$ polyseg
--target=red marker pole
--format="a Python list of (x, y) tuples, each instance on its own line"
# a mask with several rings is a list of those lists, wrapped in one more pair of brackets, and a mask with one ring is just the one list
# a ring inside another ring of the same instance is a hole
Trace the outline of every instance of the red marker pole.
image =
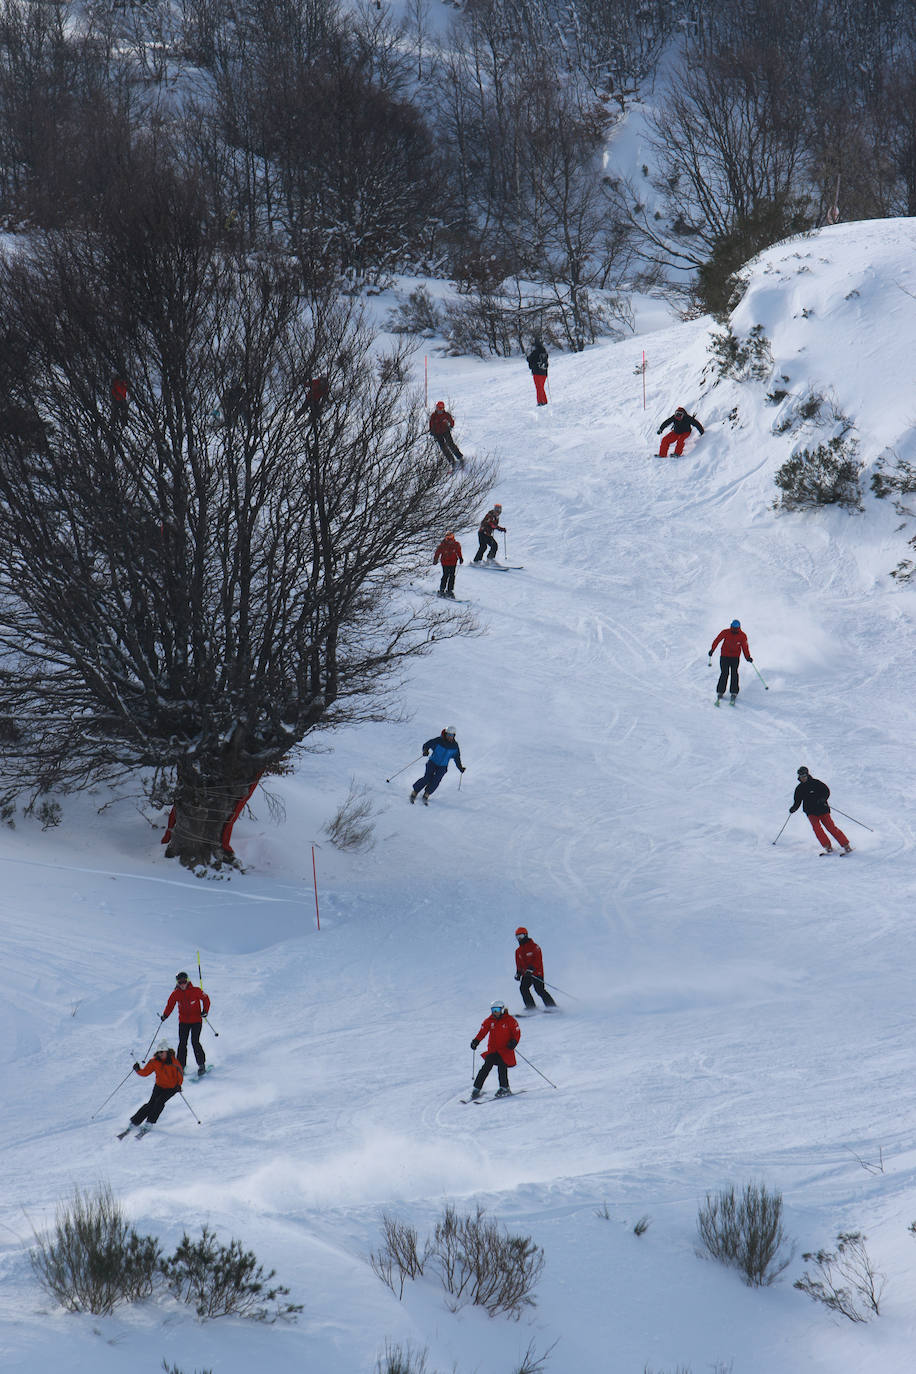
[(320, 932), (320, 919), (318, 898), (317, 877), (315, 853), (315, 846), (313, 843), (312, 848), (313, 880), (315, 897), (316, 917), (317, 928)]
[(646, 383), (645, 379), (646, 375), (646, 357), (644, 349), (642, 352), (642, 375), (643, 397), (643, 408), (646, 409)]

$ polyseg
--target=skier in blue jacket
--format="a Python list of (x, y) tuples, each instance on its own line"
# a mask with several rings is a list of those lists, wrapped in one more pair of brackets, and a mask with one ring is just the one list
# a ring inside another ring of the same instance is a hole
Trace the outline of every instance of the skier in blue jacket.
[(466, 770), (461, 761), (460, 751), (455, 735), (455, 728), (450, 726), (443, 729), (439, 737), (435, 737), (427, 741), (422, 748), (423, 756), (428, 758), (425, 774), (414, 783), (410, 796), (411, 805), (415, 802), (422, 788), (424, 804), (428, 804), (431, 795), (439, 785), (447, 770), (450, 762), (454, 759), (459, 770), (463, 774)]

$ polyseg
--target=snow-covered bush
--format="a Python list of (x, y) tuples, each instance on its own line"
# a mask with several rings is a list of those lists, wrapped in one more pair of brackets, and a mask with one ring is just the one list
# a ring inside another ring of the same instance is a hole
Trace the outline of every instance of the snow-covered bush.
[(388, 329), (394, 333), (407, 333), (427, 337), (433, 337), (442, 332), (443, 316), (427, 288), (420, 284), (408, 297), (388, 314)]
[(76, 1191), (72, 1200), (58, 1207), (54, 1232), (36, 1235), (36, 1245), (29, 1254), (32, 1267), (43, 1286), (67, 1311), (109, 1314), (117, 1304), (144, 1299), (152, 1293), (160, 1258), (158, 1243), (151, 1237), (138, 1235), (125, 1219), (120, 1206), (107, 1185), (100, 1185), (93, 1194)]
[(777, 1192), (770, 1193), (763, 1184), (748, 1183), (739, 1196), (733, 1186), (714, 1194), (708, 1194), (698, 1214), (698, 1232), (705, 1252), (727, 1266), (739, 1269), (750, 1287), (770, 1286), (791, 1262), (791, 1252), (787, 1257), (783, 1254), (786, 1238), (782, 1223), (782, 1195)]
[(806, 1271), (794, 1286), (815, 1301), (857, 1323), (863, 1323), (880, 1314), (879, 1304), (886, 1277), (876, 1270), (865, 1248), (866, 1237), (858, 1232), (841, 1232), (837, 1237), (837, 1251), (822, 1250), (803, 1254), (803, 1260), (815, 1265), (814, 1278)]
[(855, 439), (836, 435), (813, 449), (802, 449), (794, 454), (777, 470), (774, 480), (781, 494), (774, 503), (774, 509), (795, 510), (835, 504), (851, 509), (862, 510), (860, 475), (860, 467), (856, 457), (857, 443)]
[(773, 366), (773, 359), (770, 343), (764, 334), (762, 324), (752, 326), (746, 339), (736, 336), (729, 325), (711, 335), (709, 347), (715, 370), (719, 378), (739, 381), (752, 380), (762, 380), (770, 376)]

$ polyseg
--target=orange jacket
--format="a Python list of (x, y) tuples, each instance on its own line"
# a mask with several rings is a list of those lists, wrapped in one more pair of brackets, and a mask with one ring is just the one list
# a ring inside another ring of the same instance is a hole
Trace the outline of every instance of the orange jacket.
[(713, 642), (709, 654), (711, 658), (717, 645), (722, 642), (721, 656), (739, 658), (742, 651), (747, 661), (752, 661), (749, 652), (748, 642), (745, 633), (740, 629), (735, 630), (728, 628), (722, 630)]
[(453, 567), (459, 562), (463, 563), (462, 549), (457, 540), (445, 538), (437, 548), (434, 555), (434, 564), (441, 561), (442, 567)]
[(541, 948), (529, 937), (519, 944), (515, 952), (516, 969), (518, 973), (523, 974), (529, 972), (539, 978), (543, 978), (543, 964)]
[(183, 1080), (183, 1071), (179, 1062), (174, 1056), (165, 1061), (160, 1060), (154, 1056), (146, 1065), (135, 1071), (141, 1076), (147, 1076), (154, 1072), (156, 1079), (156, 1085), (161, 1088), (166, 1089), (181, 1087)]
[(508, 1067), (516, 1066), (516, 1058), (513, 1050), (508, 1048), (507, 1042), (511, 1039), (517, 1044), (522, 1036), (517, 1020), (506, 1011), (501, 1017), (497, 1018), (491, 1015), (485, 1019), (475, 1037), (478, 1042), (488, 1035), (488, 1042), (484, 1054), (497, 1053)]

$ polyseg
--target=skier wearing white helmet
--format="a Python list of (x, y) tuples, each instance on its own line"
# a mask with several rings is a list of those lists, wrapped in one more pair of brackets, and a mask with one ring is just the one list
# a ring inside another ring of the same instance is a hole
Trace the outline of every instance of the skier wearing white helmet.
[(410, 796), (410, 803), (414, 803), (422, 789), (424, 804), (428, 805), (430, 797), (439, 785), (447, 770), (450, 763), (453, 759), (462, 775), (466, 770), (462, 763), (454, 726), (447, 726), (441, 732), (440, 736), (428, 740), (422, 747), (422, 753), (428, 760), (424, 775), (414, 783)]
[(514, 1051), (521, 1038), (521, 1032), (518, 1022), (507, 1010), (505, 1003), (496, 999), (491, 1005), (489, 1016), (485, 1018), (479, 1030), (471, 1042), (471, 1048), (475, 1050), (485, 1035), (489, 1038), (483, 1056), (483, 1066), (475, 1077), (471, 1096), (472, 1100), (479, 1097), (484, 1083), (493, 1067), (497, 1067), (499, 1086), (496, 1097), (510, 1096), (508, 1069), (517, 1063)]
[(144, 1131), (157, 1121), (167, 1101), (182, 1089), (183, 1069), (167, 1039), (158, 1042), (154, 1056), (142, 1068), (136, 1060), (132, 1067), (139, 1076), (145, 1077), (155, 1073), (155, 1084), (148, 1102), (142, 1105), (130, 1119), (129, 1126), (118, 1135), (120, 1139), (127, 1134), (131, 1126), (145, 1126)]

